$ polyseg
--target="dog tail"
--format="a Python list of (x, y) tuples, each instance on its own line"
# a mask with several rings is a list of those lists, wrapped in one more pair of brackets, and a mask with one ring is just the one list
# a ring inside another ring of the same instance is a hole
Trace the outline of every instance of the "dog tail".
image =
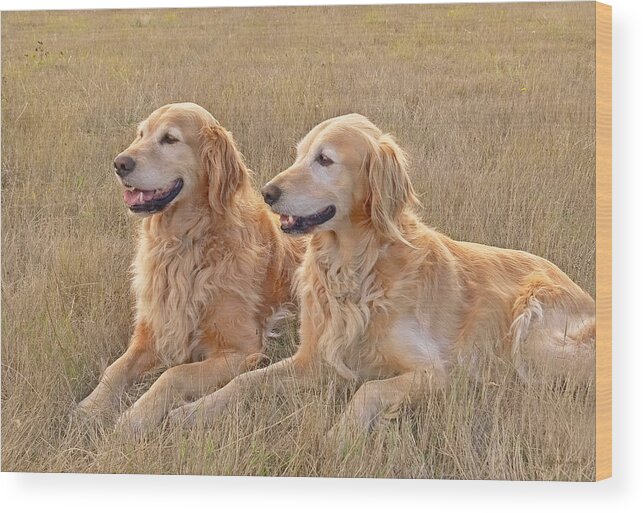
[(589, 305), (594, 301), (588, 296), (577, 296), (564, 286), (553, 282), (550, 278), (542, 274), (534, 274), (529, 276), (514, 303), (512, 313), (512, 323), (510, 328), (511, 350), (512, 360), (517, 369), (523, 369), (525, 350), (525, 340), (538, 328), (533, 348), (529, 347), (534, 353), (545, 357), (557, 366), (562, 365), (564, 361), (570, 362), (577, 359), (593, 345), (595, 340), (595, 317), (589, 314)]

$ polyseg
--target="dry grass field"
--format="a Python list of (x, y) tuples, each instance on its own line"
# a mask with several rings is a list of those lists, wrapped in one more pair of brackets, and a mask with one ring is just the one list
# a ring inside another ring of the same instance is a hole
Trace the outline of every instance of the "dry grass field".
[[(455, 238), (527, 250), (550, 259), (594, 295), (594, 6), (588, 3), (189, 10), (2, 13), (2, 471), (393, 477), (492, 479), (592, 480), (594, 476), (594, 391), (523, 385), (508, 367), (496, 379), (477, 383), (457, 371), (451, 387), (339, 453), (330, 449), (322, 438), (349, 395), (350, 387), (331, 381), (317, 388), (277, 398), (260, 391), (212, 429), (160, 429), (141, 442), (119, 437), (108, 423), (82, 421), (73, 415), (74, 405), (94, 387), (103, 369), (124, 350), (132, 325), (132, 303), (127, 272), (133, 255), (135, 219), (129, 218), (112, 171), (112, 158), (133, 139), (135, 124), (160, 105), (174, 101), (195, 101), (208, 109), (233, 133), (260, 185), (292, 162), (295, 142), (320, 120), (343, 113), (358, 111), (395, 136), (412, 158), (412, 177), (422, 197), (424, 221)], [(294, 324), (270, 349), (275, 358), (291, 353), (297, 342)], [(132, 401), (153, 380), (153, 375), (125, 400)]]

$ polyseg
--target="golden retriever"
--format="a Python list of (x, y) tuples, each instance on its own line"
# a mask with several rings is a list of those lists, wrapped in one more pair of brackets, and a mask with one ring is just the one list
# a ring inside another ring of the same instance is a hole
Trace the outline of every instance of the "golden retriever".
[(349, 426), (361, 430), (370, 428), (379, 419), (392, 414), (405, 402), (419, 401), (424, 393), (445, 386), (456, 362), (466, 363), (473, 372), (479, 372), (487, 346), (497, 355), (505, 355), (524, 378), (531, 378), (530, 368), (548, 369), (555, 373), (592, 375), (595, 301), (550, 261), (525, 252), (455, 241), (423, 225), (412, 209), (417, 200), (407, 172), (407, 158), (396, 142), (362, 115), (351, 114), (321, 122), (299, 144), (295, 163), (268, 183), (262, 190), (265, 199), (279, 215), (283, 232), (313, 234), (297, 278), (301, 315), (301, 341), (295, 356), (264, 368), (243, 374), (217, 392), (171, 412), (173, 422), (193, 422), (201, 412), (207, 421), (222, 413), (238, 389), (271, 376), (289, 383), (304, 382), (321, 363), (331, 367), (342, 376), (362, 383), (332, 433), (344, 433)]
[(160, 365), (169, 367), (152, 386), (119, 420), (118, 426), (138, 432), (161, 421), (169, 409), (179, 401), (200, 397), (225, 383), (260, 359), (264, 340), (273, 323), (292, 302), (292, 278), (304, 252), (304, 242), (281, 234), (277, 220), (252, 187), (250, 174), (231, 136), (208, 111), (195, 104), (181, 103), (162, 106), (139, 125), (136, 140), (114, 160), (116, 176), (124, 188), (124, 201), (131, 212), (141, 218), (137, 252), (134, 260), (132, 285), (136, 298), (135, 326), (130, 345), (124, 354), (108, 367), (98, 385), (79, 406), (84, 411), (103, 411), (115, 405), (123, 391), (145, 372)]

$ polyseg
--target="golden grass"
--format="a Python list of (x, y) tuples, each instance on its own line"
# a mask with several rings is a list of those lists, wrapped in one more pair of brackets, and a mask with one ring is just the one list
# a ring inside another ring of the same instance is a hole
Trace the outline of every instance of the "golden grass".
[[(321, 441), (350, 391), (336, 383), (278, 398), (262, 391), (211, 430), (158, 429), (143, 442), (130, 442), (113, 433), (109, 424), (81, 422), (72, 415), (74, 404), (91, 390), (105, 366), (121, 353), (128, 340), (132, 315), (127, 271), (134, 247), (133, 220), (128, 217), (110, 167), (113, 157), (132, 140), (135, 124), (164, 102), (192, 100), (206, 107), (232, 132), (261, 184), (292, 161), (295, 142), (320, 120), (343, 113), (358, 111), (395, 136), (412, 157), (414, 182), (424, 201), (424, 221), (455, 238), (527, 250), (551, 259), (588, 291), (594, 294), (594, 6), (586, 3), (186, 10), (2, 13), (2, 471), (184, 473), (278, 475), (591, 480), (594, 476), (594, 393), (520, 384), (509, 368), (494, 382), (475, 383), (457, 372), (450, 390), (427, 398), (425, 403), (338, 454)], [(273, 349), (275, 357), (292, 352), (296, 339), (293, 327)], [(131, 401), (149, 381), (132, 391)]]

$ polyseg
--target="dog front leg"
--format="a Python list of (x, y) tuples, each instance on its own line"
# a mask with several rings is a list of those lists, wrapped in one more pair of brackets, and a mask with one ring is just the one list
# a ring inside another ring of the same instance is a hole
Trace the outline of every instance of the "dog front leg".
[(326, 436), (334, 442), (340, 443), (353, 433), (361, 433), (371, 430), (381, 419), (395, 417), (403, 403), (413, 403), (420, 399), (424, 393), (443, 388), (446, 383), (446, 375), (442, 370), (433, 368), (408, 372), (392, 378), (369, 381), (363, 384), (354, 395), (338, 422)]
[(154, 354), (152, 333), (149, 327), (144, 323), (137, 323), (131, 342), (125, 353), (107, 368), (95, 389), (84, 399), (78, 404), (78, 410), (86, 414), (93, 413), (98, 414), (103, 413), (115, 407), (118, 403), (123, 392), (146, 372), (156, 365), (156, 358)]
[(168, 411), (173, 407), (182, 402), (202, 396), (227, 383), (242, 371), (248, 359), (246, 354), (238, 352), (231, 352), (199, 362), (184, 364), (171, 368), (164, 372), (145, 394), (141, 396), (131, 408), (121, 415), (117, 424), (117, 430), (134, 434), (140, 434), (161, 423)]
[(311, 367), (295, 354), (294, 356), (263, 368), (251, 371), (240, 375), (219, 390), (201, 399), (178, 408), (169, 413), (169, 420), (176, 425), (192, 425), (201, 420), (208, 425), (224, 414), (227, 408), (231, 403), (239, 398), (244, 391), (250, 388), (262, 387), (268, 385), (277, 393), (283, 393), (292, 390), (293, 386), (300, 386), (308, 382), (312, 372)]

